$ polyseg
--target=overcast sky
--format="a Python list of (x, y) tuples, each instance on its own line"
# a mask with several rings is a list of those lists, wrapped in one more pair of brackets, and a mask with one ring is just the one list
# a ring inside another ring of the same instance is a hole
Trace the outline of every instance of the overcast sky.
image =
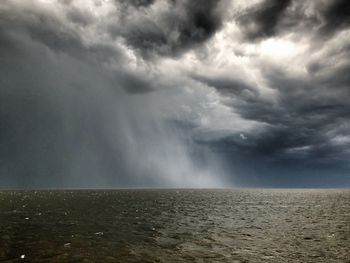
[(219, 187), (223, 186), (270, 187), (350, 187), (350, 4), (348, 0), (205, 0), (1, 0), (0, 9), (0, 188), (87, 187)]

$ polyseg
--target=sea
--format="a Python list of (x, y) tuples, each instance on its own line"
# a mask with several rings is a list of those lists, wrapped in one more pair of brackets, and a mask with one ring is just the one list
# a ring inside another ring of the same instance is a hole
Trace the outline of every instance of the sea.
[(233, 263), (246, 262), (350, 262), (350, 190), (274, 189), (126, 189), (122, 190), (70, 190), (0, 191), (0, 262), (6, 262), (229, 262)]

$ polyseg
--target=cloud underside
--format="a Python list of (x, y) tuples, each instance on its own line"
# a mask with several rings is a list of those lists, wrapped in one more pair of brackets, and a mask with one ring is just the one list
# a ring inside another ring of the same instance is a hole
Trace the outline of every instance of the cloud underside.
[(5, 186), (29, 187), (34, 186), (162, 186), (213, 185), (218, 182), (228, 182), (232, 185), (263, 186), (337, 186), (350, 185), (348, 160), (350, 156), (350, 4), (345, 0), (313, 1), (279, 0), (245, 1), (206, 1), (205, 6), (199, 1), (154, 1), (146, 0), (82, 1), (78, 0), (26, 1), (7, 0), (0, 6), (0, 124), (0, 177)]

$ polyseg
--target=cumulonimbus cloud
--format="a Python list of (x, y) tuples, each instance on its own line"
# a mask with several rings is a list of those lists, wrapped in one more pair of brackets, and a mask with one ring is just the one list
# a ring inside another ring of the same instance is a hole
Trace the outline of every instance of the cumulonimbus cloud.
[[(205, 186), (222, 185), (228, 182), (233, 185), (276, 186), (312, 184), (316, 175), (320, 176), (320, 185), (331, 182), (329, 175), (332, 171), (336, 178), (334, 185), (348, 183), (349, 133), (349, 58), (350, 54), (349, 5), (345, 0), (320, 1), (317, 6), (314, 1), (225, 1), (207, 1), (205, 5), (199, 1), (83, 1), (79, 0), (29, 1), (5, 0), (0, 7), (0, 120), (2, 128), (0, 134), (0, 168), (2, 185), (10, 187), (50, 187), (163, 186)], [(293, 167), (298, 169), (298, 173), (291, 173)], [(278, 176), (285, 170), (284, 178)]]

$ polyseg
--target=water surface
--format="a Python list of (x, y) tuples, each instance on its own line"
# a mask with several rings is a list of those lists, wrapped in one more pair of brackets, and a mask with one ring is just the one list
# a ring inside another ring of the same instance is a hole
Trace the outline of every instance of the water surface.
[(237, 262), (350, 262), (350, 190), (99, 190), (93, 191), (81, 190), (79, 191), (0, 191), (0, 260), (10, 262)]

